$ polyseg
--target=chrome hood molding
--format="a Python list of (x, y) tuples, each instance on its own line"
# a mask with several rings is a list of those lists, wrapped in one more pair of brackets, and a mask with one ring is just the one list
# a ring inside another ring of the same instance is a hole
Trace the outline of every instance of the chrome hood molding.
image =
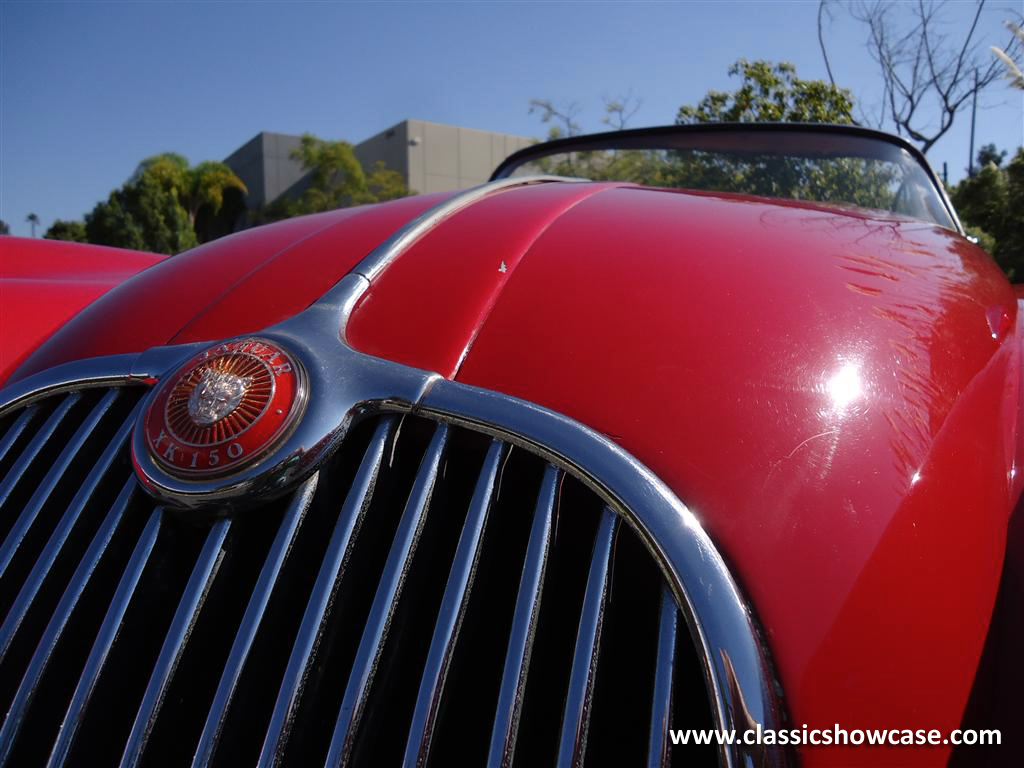
[[(713, 698), (716, 727), (727, 730), (783, 728), (784, 717), (770, 663), (751, 610), (721, 556), (695, 516), (658, 477), (612, 441), (568, 417), (519, 399), (443, 379), (440, 375), (362, 354), (346, 344), (345, 328), (351, 312), (372, 282), (399, 254), (441, 220), (487, 196), (522, 185), (573, 181), (552, 177), (503, 179), (462, 193), (416, 219), (377, 248), (318, 302), (297, 316), (252, 336), (273, 342), (301, 362), (307, 378), (308, 400), (300, 422), (269, 455), (233, 474), (215, 479), (185, 480), (167, 473), (151, 456), (143, 434), (145, 413), (160, 389), (155, 386), (141, 405), (132, 440), (132, 459), (141, 485), (162, 504), (186, 510), (214, 509), (220, 514), (244, 513), (246, 507), (289, 492), (324, 464), (357, 418), (369, 413), (425, 414), (437, 420), (471, 427), (536, 453), (583, 481), (638, 533), (665, 576), (703, 658), (705, 676)], [(0, 392), (0, 416), (51, 394), (94, 386), (158, 384), (209, 344), (154, 348), (140, 354), (91, 359), (62, 365), (18, 382)], [(724, 765), (775, 765), (787, 762), (780, 746), (724, 746), (721, 755)]]

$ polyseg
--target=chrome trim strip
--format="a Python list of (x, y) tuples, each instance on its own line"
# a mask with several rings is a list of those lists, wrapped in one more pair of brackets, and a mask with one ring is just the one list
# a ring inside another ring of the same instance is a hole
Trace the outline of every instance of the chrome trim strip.
[(526, 683), (541, 604), (542, 593), (548, 558), (553, 541), (553, 515), (562, 473), (550, 463), (545, 469), (535, 509), (515, 606), (508, 648), (506, 654), (494, 725), (492, 730), (487, 765), (508, 768), (512, 765)]
[(0, 417), (11, 411), (55, 394), (97, 387), (143, 385), (150, 383), (209, 345), (204, 343), (191, 343), (182, 345), (153, 347), (137, 354), (125, 354), (85, 358), (61, 364), (6, 385), (0, 392)]
[[(82, 512), (92, 497), (101, 481), (107, 474), (115, 458), (124, 447), (138, 411), (137, 405), (112, 438), (81, 486), (54, 530), (21, 588), (0, 629), (0, 660), (5, 654), (9, 644), (47, 576), (69, 535), (77, 523)], [(113, 395), (119, 390), (112, 390)]]
[[(0, 550), (0, 579), (2, 577), (35, 520), (75, 458), (115, 401), (119, 393), (117, 389), (112, 389), (97, 403), (69, 440), (37, 488), (8, 533)], [(80, 397), (76, 392), (67, 396), (64, 402), (54, 414), (58, 422), (64, 419), (71, 407), (75, 405)], [(0, 658), (6, 649), (5, 645), (0, 644)]]
[(303, 615), (288, 661), (264, 740), (259, 760), (260, 766), (272, 766), (282, 758), (293, 720), (321, 639), (329, 613), (360, 527), (370, 505), (394, 425), (394, 418), (381, 420), (370, 441), (339, 514)]
[(0, 416), (16, 408), (24, 406), (55, 394), (89, 388), (126, 385), (132, 383), (131, 368), (140, 355), (130, 354), (84, 359), (59, 365), (8, 385), (3, 390), (3, 396), (0, 400)]
[(564, 708), (557, 764), (559, 768), (580, 768), (584, 760), (595, 679), (597, 671), (603, 622), (609, 587), (609, 566), (618, 517), (611, 508), (606, 508), (601, 518), (595, 539), (575, 648)]
[[(26, 446), (7, 474), (0, 483), (0, 509), (6, 503), (14, 489), (20, 481), (25, 471), (50, 439), (62, 420), (81, 397), (78, 392), (68, 394)], [(41, 488), (33, 492), (33, 501), (40, 492)], [(4, 571), (0, 567), (0, 575)]]
[(126, 745), (120, 764), (124, 767), (137, 765), (146, 746), (157, 716), (166, 696), (168, 688), (216, 575), (223, 556), (223, 544), (231, 526), (230, 519), (221, 519), (211, 527), (178, 605), (153, 669)]
[(320, 473), (314, 473), (296, 492), (284, 516), (261, 571), (238, 630), (210, 707), (192, 764), (195, 768), (208, 765), (214, 756), (230, 705), (264, 614), (282, 567), (291, 550), (313, 498)]
[(404, 760), (405, 768), (418, 768), (426, 765), (436, 718), (461, 627), (468, 603), (481, 553), (481, 545), (502, 463), (507, 451), (507, 445), (494, 439), (489, 447), (482, 466), (453, 560), (449, 576), (438, 612), (438, 616), (424, 668), (407, 742)]
[(576, 183), (586, 181), (582, 179), (544, 175), (533, 175), (514, 178), (507, 178), (482, 184), (463, 191), (437, 206), (433, 207), (403, 227), (377, 247), (354, 268), (353, 272), (364, 277), (371, 282), (400, 254), (408, 248), (427, 232), (448, 217), (488, 196), (512, 187), (541, 183), (556, 182)]
[(28, 665), (0, 730), (0, 764), (5, 763), (28, 707), (34, 698), (47, 666), (69, 620), (96, 567), (106, 551), (138, 486), (136, 479), (131, 476), (123, 487), (76, 569), (58, 604)]
[(670, 744), (668, 730), (671, 724), (672, 703), (674, 683), (678, 608), (670, 590), (663, 589), (659, 613), (659, 627), (651, 717), (647, 764), (647, 768), (666, 768), (670, 765), (669, 754)]
[(330, 766), (346, 765), (350, 759), (356, 732), (368, 699), (375, 671), (383, 651), (390, 627), (425, 521), (447, 443), (448, 427), (439, 423), (419, 466), (412, 490), (396, 532), (350, 673), (333, 733), (326, 763)]
[(113, 644), (128, 606), (157, 539), (160, 527), (162, 510), (158, 508), (153, 511), (126, 567), (93, 645), (60, 728), (59, 734), (48, 760), (46, 768), (53, 768), (64, 765), (75, 737), (84, 717), (85, 711)]
[(11, 425), (0, 441), (0, 462), (4, 459), (11, 448), (23, 432), (38, 410), (37, 406), (29, 406), (24, 409), (16, 420)]

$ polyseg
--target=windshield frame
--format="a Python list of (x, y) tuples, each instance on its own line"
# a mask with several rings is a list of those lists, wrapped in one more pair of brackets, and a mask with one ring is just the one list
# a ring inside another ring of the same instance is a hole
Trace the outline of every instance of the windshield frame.
[[(965, 231), (947, 194), (945, 188), (921, 151), (908, 141), (898, 136), (877, 130), (858, 126), (808, 123), (735, 123), (721, 122), (663, 126), (604, 132), (556, 139), (529, 146), (510, 155), (501, 162), (490, 177), (490, 181), (511, 177), (517, 168), (545, 157), (564, 153), (616, 149), (662, 149), (669, 148), (652, 141), (666, 137), (697, 134), (731, 132), (804, 132), (818, 134), (835, 134), (884, 142), (907, 152), (922, 168), (959, 234), (964, 235)], [(945, 226), (936, 222), (928, 222), (940, 226)]]

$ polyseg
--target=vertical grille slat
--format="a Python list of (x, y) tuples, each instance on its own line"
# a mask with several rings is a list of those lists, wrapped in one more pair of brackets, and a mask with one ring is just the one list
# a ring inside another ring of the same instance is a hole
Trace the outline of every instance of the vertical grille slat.
[[(4, 657), (11, 640), (52, 567), (65, 542), (86, 506), (92, 499), (97, 487), (106, 476), (115, 460), (124, 448), (138, 411), (137, 405), (111, 440), (91, 470), (44, 547), (0, 628), (0, 658)], [(104, 398), (97, 410), (104, 404), (111, 405), (114, 398)]]
[(34, 696), (48, 663), (78, 601), (99, 561), (103, 556), (129, 505), (137, 487), (134, 477), (127, 481), (100, 528), (93, 538), (62, 596), (29, 663), (0, 732), (0, 763), (6, 761), (26, 711)]
[(678, 609), (670, 591), (667, 587), (663, 589), (659, 612), (659, 623), (657, 653), (655, 667), (647, 766), (651, 768), (663, 768), (669, 764), (669, 736), (668, 731), (671, 721), (671, 709), (673, 692), (676, 648), (677, 619)]
[(474, 493), (470, 510), (462, 531), (440, 608), (417, 698), (403, 765), (409, 767), (426, 765), (434, 723), (438, 711), (447, 673), (458, 636), (460, 624), (465, 613), (475, 571), (481, 552), (482, 537), (492, 502), (500, 467), (507, 448), (495, 439), (489, 447)]
[(513, 617), (512, 629), (506, 654), (494, 726), (492, 732), (487, 765), (506, 767), (512, 765), (519, 720), (532, 649), (540, 610), (544, 577), (552, 543), (554, 510), (561, 473), (553, 466), (548, 466), (545, 471), (533, 519)]
[(16, 420), (10, 426), (0, 441), (0, 463), (4, 460), (26, 428), (38, 412), (38, 405), (32, 405), (23, 409)]
[(591, 703), (600, 644), (600, 638), (609, 581), (609, 566), (617, 519), (613, 511), (606, 508), (602, 515), (594, 546), (572, 664), (568, 691), (565, 703), (557, 765), (561, 768), (574, 768), (583, 764)]
[(328, 765), (335, 766), (347, 763), (373, 678), (374, 670), (381, 654), (395, 609), (425, 521), (429, 504), (438, 475), (448, 436), (448, 425), (438, 424), (422, 461), (388, 556), (350, 674), (332, 736), (327, 759)]
[(336, 592), (354, 536), (370, 502), (393, 427), (393, 419), (384, 419), (378, 426), (367, 448), (352, 486), (343, 503), (301, 623), (278, 695), (259, 761), (260, 765), (273, 765), (281, 756), (310, 665), (321, 637), (332, 597)]
[(116, 590), (77, 684), (70, 704), (63, 719), (60, 731), (47, 763), (48, 768), (64, 765), (94, 688), (115, 640), (119, 627), (154, 547), (161, 525), (162, 509), (158, 508), (152, 512)]
[(178, 606), (150, 678), (132, 728), (124, 754), (121, 761), (121, 766), (133, 766), (137, 765), (163, 701), (168, 686), (217, 571), (217, 567), (222, 555), (222, 546), (231, 526), (231, 520), (224, 519), (215, 523), (208, 534)]
[(193, 761), (193, 766), (207, 765), (213, 757), (226, 715), (265, 612), (275, 583), (294, 542), (317, 487), (318, 475), (314, 474), (295, 494), (285, 514), (264, 564), (229, 654), (227, 663), (221, 677), (210, 707)]
[[(409, 768), (468, 763), (502, 768), (618, 764), (665, 768), (691, 758), (690, 750), (670, 745), (669, 727), (713, 727), (714, 705), (705, 680), (702, 651), (666, 580), (664, 561), (603, 491), (579, 472), (486, 423), (421, 412), (359, 409), (323, 464), (286, 496), (252, 500), (250, 507), (185, 510), (154, 508), (132, 470), (131, 435), (146, 402), (144, 385), (87, 382), (77, 391), (54, 393), (3, 417), (0, 427), (0, 759), (1, 765), (236, 765), (402, 765)], [(702, 766), (718, 756), (712, 747), (698, 755)]]
[[(74, 392), (65, 396), (60, 404), (49, 417), (22, 452), (8, 473), (0, 483), (0, 509), (7, 503), (11, 495), (28, 468), (43, 449), (67, 414), (78, 402), (82, 396), (79, 392)], [(38, 489), (34, 495), (40, 493), (42, 489)], [(7, 550), (6, 541), (2, 549)]]
[[(0, 578), (2, 578), (29, 529), (72, 463), (102, 419), (119, 395), (119, 390), (111, 389), (102, 397), (76, 431), (70, 441), (66, 444), (10, 530), (0, 550)], [(67, 413), (77, 402), (80, 396), (76, 393), (70, 395), (54, 415), (58, 420), (54, 426), (66, 417)]]

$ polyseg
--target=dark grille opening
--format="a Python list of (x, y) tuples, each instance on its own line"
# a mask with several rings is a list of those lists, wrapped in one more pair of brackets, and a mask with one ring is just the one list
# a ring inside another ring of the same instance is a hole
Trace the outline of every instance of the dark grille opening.
[[(20, 523), (27, 525), (0, 582), (0, 615), (9, 615), (16, 600), (32, 603), (27, 612), (25, 605), (18, 606), (12, 618), (28, 623), (19, 635), (38, 636), (52, 612), (89, 541), (92, 534), (132, 473), (124, 451), (112, 453), (103, 473), (92, 472), (119, 430), (125, 430), (142, 392), (128, 391), (116, 397), (100, 398), (98, 394), (83, 402), (85, 419), (71, 435), (78, 440), (65, 446), (51, 467), (53, 488), (46, 495), (40, 494), (32, 498), (28, 509), (8, 507), (14, 519), (8, 533)], [(4, 634), (0, 630), (0, 649), (6, 644)], [(70, 420), (77, 414), (73, 410), (66, 418)], [(71, 517), (75, 517), (77, 525), (70, 526)], [(14, 547), (15, 541), (9, 541), (4, 545)], [(63, 468), (56, 463), (66, 458)], [(52, 440), (61, 440), (56, 432)]]
[(519, 583), (517, 576), (523, 571), (525, 554), (544, 467), (540, 458), (513, 447), (503, 462), (499, 476), (498, 493), (483, 536), (483, 549), (463, 624), (457, 656), (449, 674), (431, 750), (434, 765), (485, 764), (504, 664), (504, 653), (494, 651), (506, 647), (510, 634)]
[(3, 420), (2, 432), (3, 436), (0, 440), (0, 479), (9, 482), (9, 473), (16, 461), (23, 452), (25, 446), (32, 438), (49, 413), (57, 403), (57, 399), (51, 398), (48, 402), (29, 406), (7, 416)]
[[(677, 630), (672, 708), (672, 718), (677, 727), (706, 730), (715, 728), (709, 701), (693, 695), (693, 689), (699, 682), (703, 688), (703, 673), (700, 656), (695, 647), (689, 631), (680, 616)], [(699, 768), (719, 765), (716, 749), (711, 745), (688, 745), (684, 747), (674, 747), (672, 753), (675, 761)]]
[(555, 512), (554, 540), (545, 580), (540, 615), (525, 695), (520, 731), (515, 750), (515, 766), (525, 766), (554, 764), (557, 755), (564, 704), (577, 637), (577, 622), (570, 617), (580, 617), (601, 506), (601, 502), (570, 478), (564, 478)]
[(78, 736), (69, 755), (71, 764), (94, 765), (110, 765), (116, 763), (121, 756), (142, 697), (177, 605), (203, 542), (205, 531), (197, 525), (162, 525), (150, 558), (142, 574), (95, 688)]
[[(318, 569), (339, 518), (352, 478), (363, 459), (371, 433), (376, 425), (365, 422), (357, 427), (330, 464), (331, 469), (337, 467), (340, 471), (323, 471), (317, 481), (317, 491), (298, 531), (294, 546), (278, 577), (250, 655), (252, 661), (244, 668), (215, 756), (229, 765), (256, 762), (263, 744), (263, 738), (253, 734), (265, 734), (307, 605), (306, 600), (295, 598), (311, 594), (318, 575)], [(399, 457), (396, 450), (395, 483), (403, 470), (409, 475), (416, 469), (405, 467), (415, 459), (407, 459), (405, 451)], [(373, 519), (376, 524), (385, 523), (387, 515), (382, 514)], [(411, 440), (407, 449), (417, 455), (417, 447)]]
[(394, 632), (390, 630), (353, 755), (355, 764), (399, 764), (405, 747), (403, 739), (395, 737), (395, 733), (406, 733), (417, 697), (420, 681), (449, 573), (448, 565), (452, 562), (467, 513), (482, 459), (489, 441), (481, 435), (462, 431), (451, 436), (447, 443), (440, 475), (431, 498), (428, 513), (393, 621)]
[[(19, 664), (16, 658), (4, 658), (4, 671), (0, 678), (12, 684), (12, 690), (20, 685), (19, 695), (35, 692), (27, 706), (27, 712), (9, 761), (9, 765), (29, 765), (42, 763), (51, 750), (95, 638), (137, 541), (152, 509), (137, 490), (106, 547), (93, 546), (93, 552), (102, 552), (76, 600), (62, 631), (58, 631), (62, 624), (60, 613), (56, 610), (46, 630), (54, 633), (55, 637), (43, 636), (34, 652), (49, 660), (42, 673), (36, 680), (24, 675), (28, 664)], [(74, 582), (69, 581), (60, 608), (71, 607), (71, 599), (76, 593)], [(53, 651), (48, 656), (42, 653), (48, 644), (54, 642)], [(93, 540), (98, 545), (105, 539), (99, 531)]]
[(588, 733), (587, 753), (598, 754), (607, 765), (627, 764), (637, 755), (647, 751), (655, 668), (651, 661), (656, 658), (662, 576), (638, 538), (621, 529), (616, 537), (608, 601), (601, 636), (601, 654), (597, 671), (590, 727)]
[(239, 626), (276, 532), (275, 524), (280, 522), (287, 502), (278, 500), (267, 508), (239, 514), (232, 524), (224, 545), (224, 555), (177, 670), (172, 680), (144, 756), (143, 764), (186, 765), (191, 760), (206, 718), (206, 714), (228, 657), (235, 634), (224, 629)]
[[(37, 501), (44, 497), (43, 486), (65, 446), (98, 396), (98, 391), (87, 390), (81, 393), (72, 393), (45, 401), (39, 407), (40, 414), (26, 428), (21, 448), (0, 484), (0, 537), (8, 538), (33, 500)], [(0, 550), (0, 569), (5, 575), (7, 568), (7, 558), (14, 553), (6, 542)]]
[[(0, 467), (6, 571), (0, 578), (0, 610), (9, 641), (0, 662), (0, 701), (9, 713), (0, 732), (0, 754), (12, 765), (44, 763), (53, 750), (69, 764), (103, 764), (184, 765), (198, 756), (198, 763), (311, 765), (333, 760), (355, 765), (553, 764), (559, 754), (582, 755), (584, 764), (647, 764), (653, 713), (670, 710), (681, 727), (713, 727), (699, 656), (672, 601), (674, 624), (663, 621), (664, 579), (644, 544), (587, 486), (531, 453), (467, 428), (444, 426), (429, 418), (395, 415), (362, 417), (321, 471), (288, 497), (220, 518), (156, 509), (133, 482), (125, 442), (142, 389), (92, 390), (52, 397), (0, 423)], [(29, 524), (16, 520), (35, 504)], [(713, 748), (699, 760), (717, 761)]]

